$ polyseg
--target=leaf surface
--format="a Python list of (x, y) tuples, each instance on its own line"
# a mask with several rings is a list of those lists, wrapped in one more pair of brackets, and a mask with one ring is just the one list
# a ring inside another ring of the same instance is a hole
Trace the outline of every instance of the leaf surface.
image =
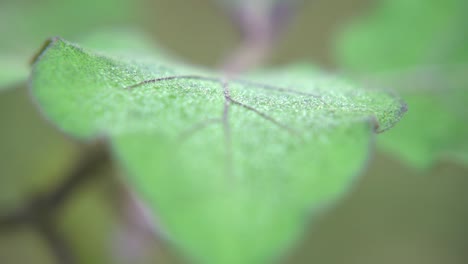
[(439, 158), (448, 158), (468, 162), (468, 97), (468, 33), (466, 12), (468, 8), (467, 2), (462, 0), (436, 1), (412, 0), (381, 0), (375, 11), (369, 16), (353, 24), (341, 37), (338, 43), (338, 56), (343, 67), (358, 79), (363, 80), (370, 86), (396, 89), (409, 105), (409, 112), (398, 127), (379, 138), (379, 145), (384, 150), (398, 156), (418, 168), (426, 168)]
[(47, 117), (67, 133), (85, 139), (103, 136), (108, 138), (114, 154), (128, 173), (128, 180), (151, 208), (161, 232), (195, 261), (206, 263), (263, 263), (276, 259), (299, 237), (310, 217), (335, 200), (347, 190), (366, 163), (374, 131), (383, 131), (393, 126), (402, 115), (404, 108), (398, 99), (386, 93), (355, 88), (352, 84), (318, 71), (309, 65), (297, 65), (258, 73), (245, 80), (231, 80), (225, 88), (217, 73), (176, 63), (161, 55), (143, 61), (110, 57), (84, 49), (61, 39), (54, 39), (40, 55), (34, 66), (31, 82), (32, 92)]

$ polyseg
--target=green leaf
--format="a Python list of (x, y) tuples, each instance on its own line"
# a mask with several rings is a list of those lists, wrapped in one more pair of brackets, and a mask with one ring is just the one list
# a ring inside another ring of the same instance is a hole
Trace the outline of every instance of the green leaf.
[(356, 89), (352, 84), (322, 73), (307, 65), (299, 65), (280, 70), (258, 73), (247, 80), (235, 80), (228, 82), (229, 97), (215, 74), (175, 63), (164, 57), (154, 57), (153, 62), (110, 58), (81, 48), (61, 39), (54, 39), (40, 55), (34, 66), (31, 82), (32, 92), (47, 117), (67, 133), (83, 139), (106, 136), (116, 157), (128, 173), (128, 180), (142, 196), (154, 214), (155, 222), (168, 239), (194, 260), (205, 263), (264, 263), (279, 257), (301, 235), (310, 216), (316, 216), (320, 209), (334, 201), (348, 189), (367, 161), (374, 131), (386, 130), (395, 124), (402, 114), (402, 106), (398, 99), (382, 92)]
[(461, 0), (438, 1), (434, 0), (381, 0), (376, 10), (368, 17), (362, 19), (351, 26), (342, 36), (338, 44), (338, 56), (343, 67), (359, 79), (366, 81), (370, 87), (391, 87), (397, 90), (409, 105), (409, 113), (396, 129), (379, 138), (379, 146), (385, 151), (397, 155), (416, 167), (426, 168), (439, 158), (449, 158), (468, 163), (468, 109), (466, 105), (468, 101), (468, 34), (466, 10), (468, 10), (468, 2)]
[[(37, 193), (42, 193), (50, 191), (51, 186), (55, 186), (67, 176), (66, 169), (73, 165), (74, 160), (78, 158), (78, 147), (61, 133), (57, 132), (54, 127), (44, 120), (31, 100), (26, 83), (22, 85), (18, 85), (15, 89), (7, 90), (0, 94), (0, 118), (2, 125), (0, 132), (0, 164), (2, 179), (2, 184), (0, 188), (0, 214), (19, 207), (31, 196)], [(94, 33), (81, 39), (86, 47), (98, 48), (112, 54), (119, 55), (122, 48), (130, 48), (132, 56), (141, 56), (156, 52), (154, 45), (149, 45), (145, 37), (137, 31), (126, 29), (120, 29)], [(44, 149), (47, 149), (47, 155), (43, 155)], [(14, 118), (11, 117), (14, 112)]]
[(16, 83), (26, 80), (29, 73), (29, 61), (33, 57), (35, 49), (48, 37), (52, 35), (59, 35), (71, 38), (79, 39), (81, 35), (113, 25), (123, 23), (128, 26), (131, 22), (135, 15), (135, 1), (123, 0), (105, 0), (95, 1), (91, 0), (71, 1), (52, 0), (38, 1), (27, 0), (11, 1), (7, 0), (0, 3), (0, 34), (3, 38), (0, 42), (0, 90), (11, 87)]

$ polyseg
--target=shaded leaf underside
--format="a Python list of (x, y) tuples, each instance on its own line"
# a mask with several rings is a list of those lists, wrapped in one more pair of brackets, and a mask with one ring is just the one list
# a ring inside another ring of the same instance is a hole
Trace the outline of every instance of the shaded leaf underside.
[(163, 233), (191, 257), (205, 263), (262, 263), (279, 256), (301, 233), (309, 216), (338, 197), (348, 188), (367, 160), (373, 132), (386, 130), (398, 121), (405, 109), (399, 100), (382, 92), (357, 89), (349, 83), (319, 72), (307, 65), (297, 65), (285, 69), (258, 73), (247, 80), (232, 80), (225, 85), (214, 73), (177, 64), (161, 56), (149, 63), (136, 60), (105, 57), (80, 48), (61, 39), (54, 39), (35, 63), (31, 80), (32, 91), (47, 117), (64, 131), (78, 137), (88, 139), (102, 134), (108, 138), (116, 157), (128, 173), (129, 180), (151, 208)]

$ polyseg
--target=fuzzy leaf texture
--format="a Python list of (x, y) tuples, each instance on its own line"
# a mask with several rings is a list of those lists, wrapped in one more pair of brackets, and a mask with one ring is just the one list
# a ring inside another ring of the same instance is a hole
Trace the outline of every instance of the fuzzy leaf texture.
[(397, 128), (379, 138), (379, 145), (383, 150), (401, 158), (417, 168), (427, 168), (440, 158), (454, 160), (468, 164), (468, 80), (468, 19), (467, 14), (468, 2), (463, 0), (438, 1), (434, 0), (381, 0), (375, 11), (369, 16), (353, 24), (342, 36), (338, 42), (338, 56), (343, 67), (356, 77), (375, 87), (390, 87), (396, 89), (409, 105), (408, 115)]
[[(161, 55), (143, 59), (107, 57), (57, 38), (51, 41), (34, 65), (31, 81), (31, 89), (45, 115), (65, 132), (82, 139), (91, 139), (101, 135), (107, 137), (116, 158), (128, 174), (128, 181), (142, 197), (152, 211), (157, 225), (168, 239), (197, 263), (247, 264), (252, 263), (268, 263), (278, 258), (301, 235), (310, 217), (335, 200), (348, 189), (365, 164), (368, 158), (374, 132), (389, 129), (400, 119), (404, 108), (398, 99), (386, 93), (357, 89), (350, 83), (320, 72), (307, 65), (297, 65), (286, 68), (258, 73), (247, 80), (233, 80), (229, 82), (229, 93), (227, 97), (216, 73), (176, 63)], [(140, 83), (154, 78), (164, 78), (157, 81)], [(187, 76), (173, 79), (169, 76)]]

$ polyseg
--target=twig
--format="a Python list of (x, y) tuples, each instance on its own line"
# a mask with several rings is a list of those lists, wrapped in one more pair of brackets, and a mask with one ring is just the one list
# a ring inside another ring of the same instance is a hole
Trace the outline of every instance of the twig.
[(47, 243), (52, 253), (55, 257), (58, 264), (72, 264), (76, 263), (75, 256), (74, 258), (73, 252), (69, 245), (69, 244), (63, 236), (57, 229), (55, 222), (51, 218), (47, 218), (33, 223), (38, 232), (39, 232)]
[(57, 260), (61, 264), (71, 264), (75, 263), (72, 252), (62, 235), (58, 232), (54, 224), (54, 218), (55, 214), (60, 207), (64, 205), (71, 196), (81, 185), (87, 181), (105, 164), (109, 162), (109, 156), (103, 144), (98, 143), (89, 147), (83, 152), (81, 160), (77, 164), (65, 177), (64, 181), (54, 188), (51, 192), (44, 194), (35, 196), (24, 206), (12, 212), (0, 216), (0, 232), (10, 231), (16, 228), (20, 228), (26, 225), (31, 225), (36, 228), (46, 241)]

